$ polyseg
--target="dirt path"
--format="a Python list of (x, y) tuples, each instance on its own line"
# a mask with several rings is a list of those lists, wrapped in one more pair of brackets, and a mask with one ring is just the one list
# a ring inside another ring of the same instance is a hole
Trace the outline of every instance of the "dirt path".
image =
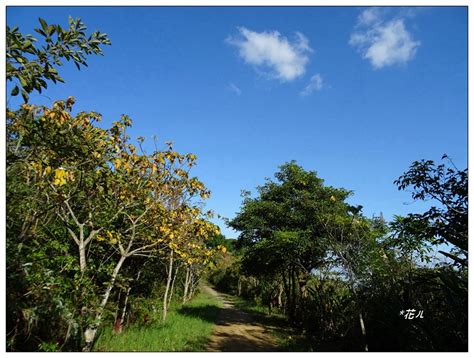
[(202, 289), (223, 301), (223, 308), (220, 309), (218, 320), (208, 343), (207, 351), (233, 352), (250, 351), (278, 351), (278, 346), (275, 339), (270, 333), (270, 327), (261, 324), (256, 322), (255, 316), (235, 308), (233, 304), (226, 295), (222, 294), (207, 286)]

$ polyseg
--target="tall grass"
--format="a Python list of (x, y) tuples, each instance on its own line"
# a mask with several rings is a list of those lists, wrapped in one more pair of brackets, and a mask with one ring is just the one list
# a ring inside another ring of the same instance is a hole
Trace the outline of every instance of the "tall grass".
[(213, 327), (217, 319), (219, 310), (221, 304), (219, 300), (202, 291), (190, 302), (183, 306), (177, 303), (172, 306), (165, 323), (154, 323), (146, 326), (140, 325), (133, 325), (125, 329), (120, 335), (114, 334), (111, 328), (104, 330), (100, 336), (95, 346), (95, 351), (112, 351), (143, 352), (158, 351), (162, 352), (185, 351), (204, 351), (208, 339), (212, 332)]

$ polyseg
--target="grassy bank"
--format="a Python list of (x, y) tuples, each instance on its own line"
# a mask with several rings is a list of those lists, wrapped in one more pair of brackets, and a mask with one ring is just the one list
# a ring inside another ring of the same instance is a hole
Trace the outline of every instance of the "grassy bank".
[(201, 351), (205, 350), (207, 340), (211, 334), (214, 324), (217, 319), (220, 303), (217, 299), (204, 292), (200, 292), (191, 302), (183, 306), (178, 304), (171, 306), (166, 323), (156, 323), (145, 326), (131, 326), (125, 329), (123, 333), (119, 335), (114, 334), (111, 329), (103, 331), (95, 346), (95, 351), (135, 351), (139, 352), (162, 351), (168, 352), (173, 351)]

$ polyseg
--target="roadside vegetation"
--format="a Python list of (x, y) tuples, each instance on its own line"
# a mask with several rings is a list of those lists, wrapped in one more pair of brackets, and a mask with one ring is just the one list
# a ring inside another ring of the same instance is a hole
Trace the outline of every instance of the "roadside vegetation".
[(226, 245), (230, 253), (210, 276), (210, 281), (219, 289), (257, 303), (257, 310), (267, 309), (283, 313), (299, 336), (304, 336), (305, 350), (324, 351), (467, 351), (467, 238), (467, 169), (460, 170), (444, 155), (444, 163), (436, 165), (432, 160), (416, 161), (395, 183), (402, 190), (411, 190), (413, 199), (431, 202), (432, 206), (426, 213), (397, 216), (389, 223), (382, 217), (365, 218), (361, 206), (348, 204), (347, 200), (352, 193), (347, 189), (328, 187), (315, 171), (307, 171), (295, 162), (283, 164), (274, 177), (257, 188), (257, 196), (251, 197), (249, 192), (244, 192), (241, 210), (227, 223), (241, 233), (237, 241), (227, 240)]
[(171, 305), (166, 322), (162, 322), (159, 309), (155, 316), (150, 318), (150, 323), (134, 322), (122, 334), (118, 335), (109, 327), (104, 329), (98, 340), (94, 350), (99, 351), (151, 352), (156, 351), (164, 352), (187, 351), (205, 351), (207, 340), (211, 334), (221, 305), (218, 299), (204, 292), (200, 292), (189, 302), (183, 305), (176, 301)]
[(62, 82), (58, 69), (64, 61), (71, 61), (79, 68), (86, 65), (87, 56), (101, 54), (103, 46), (111, 45), (107, 35), (99, 32), (86, 34), (87, 29), (80, 19), (69, 18), (68, 27), (47, 24), (42, 18), (35, 30), (41, 41), (29, 34), (24, 34), (16, 27), (7, 29), (7, 80), (12, 84), (11, 97), (21, 96), (23, 103), (17, 108), (6, 108), (7, 222), (6, 250), (7, 266), (7, 348), (11, 351), (91, 351), (101, 331), (112, 327), (116, 335), (121, 334), (128, 323), (139, 318), (144, 324), (157, 315), (147, 311), (149, 299), (161, 302), (159, 306), (162, 322), (166, 322), (172, 300), (184, 304), (193, 298), (202, 275), (222, 252), (208, 241), (220, 232), (210, 220), (213, 214), (203, 209), (210, 192), (198, 178), (192, 176), (192, 169), (196, 164), (196, 157), (193, 153), (182, 154), (173, 150), (172, 143), (153, 143), (154, 150), (146, 150), (143, 138), (132, 139), (127, 134), (133, 121), (125, 114), (108, 128), (99, 124), (101, 117), (100, 113), (77, 110), (73, 96), (58, 100), (51, 107), (29, 103), (29, 93), (46, 89), (51, 83)]
[(431, 160), (416, 160), (394, 183), (400, 190), (410, 191), (414, 200), (432, 203), (428, 211), (390, 218), (364, 216), (363, 207), (350, 203), (351, 190), (326, 185), (315, 171), (303, 168), (294, 161), (281, 164), (273, 178), (262, 182), (254, 196), (244, 191), (240, 210), (226, 224), (240, 233), (236, 241), (225, 238), (211, 221), (213, 213), (204, 209), (211, 192), (191, 173), (198, 160), (193, 153), (176, 153), (171, 142), (145, 144), (143, 137), (131, 138), (127, 135), (134, 122), (125, 114), (106, 128), (99, 113), (80, 109), (71, 95), (47, 106), (30, 103), (30, 93), (44, 91), (50, 84), (63, 81), (58, 72), (64, 60), (84, 68), (90, 55), (101, 55), (104, 47), (111, 44), (107, 35), (97, 31), (90, 34), (80, 19), (69, 19), (67, 28), (40, 20), (35, 36), (7, 26), (6, 74), (11, 96), (20, 99), (21, 105), (6, 110), (6, 339), (8, 351), (202, 351), (218, 314), (219, 301), (204, 293), (196, 294), (204, 277), (222, 291), (234, 295), (237, 308), (253, 313), (274, 328), (284, 350), (328, 351), (466, 351), (468, 342), (468, 170), (457, 167), (446, 154), (438, 164)]

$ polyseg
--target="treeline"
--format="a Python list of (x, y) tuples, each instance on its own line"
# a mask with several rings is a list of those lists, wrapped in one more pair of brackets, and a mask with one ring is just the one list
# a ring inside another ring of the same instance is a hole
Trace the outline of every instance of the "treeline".
[(93, 112), (74, 112), (74, 97), (57, 101), (51, 106), (29, 104), (29, 93), (47, 88), (49, 81), (63, 81), (57, 70), (63, 60), (72, 61), (79, 67), (86, 65), (87, 55), (102, 54), (102, 46), (110, 44), (108, 36), (97, 31), (87, 36), (85, 24), (70, 17), (68, 28), (49, 24), (40, 18), (40, 28), (35, 30), (42, 38), (42, 45), (31, 35), (24, 35), (16, 28), (7, 28), (7, 79), (13, 83), (11, 96), (22, 95), (24, 104), (15, 109), (7, 108), (6, 119), (7, 225), (6, 236), (6, 287), (7, 349), (11, 351), (91, 351), (101, 329), (113, 326), (115, 332), (120, 333), (124, 324), (136, 322), (146, 324), (156, 320), (165, 320), (173, 298), (185, 304), (195, 294), (201, 274), (209, 267), (222, 247), (208, 242), (220, 232), (209, 220), (212, 213), (203, 211), (203, 201), (211, 195), (200, 180), (189, 173), (196, 162), (195, 155), (177, 153), (169, 142), (162, 150), (156, 142), (154, 151), (146, 152), (143, 137), (133, 143), (126, 132), (133, 122), (126, 115), (107, 128), (99, 125), (100, 114)]
[(257, 188), (258, 195), (252, 198), (249, 192), (244, 193), (242, 206), (236, 217), (228, 222), (229, 226), (240, 232), (233, 255), (220, 263), (210, 280), (219, 288), (266, 305), (285, 314), (292, 326), (305, 336), (314, 351), (466, 351), (468, 342), (467, 242), (468, 238), (467, 203), (467, 170), (458, 170), (445, 155), (446, 164), (436, 165), (431, 161), (417, 161), (395, 182), (399, 189), (411, 189), (414, 200), (432, 200), (436, 202), (426, 213), (397, 216), (390, 223), (382, 217), (368, 218), (362, 215), (362, 207), (347, 204), (351, 191), (325, 185), (315, 172), (305, 170), (294, 162), (283, 164), (275, 175), (275, 180), (268, 179), (265, 184)]

